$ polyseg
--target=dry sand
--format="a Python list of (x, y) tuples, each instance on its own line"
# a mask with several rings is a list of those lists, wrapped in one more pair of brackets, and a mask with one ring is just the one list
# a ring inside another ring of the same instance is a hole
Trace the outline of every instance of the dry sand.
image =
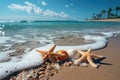
[(96, 21), (109, 22), (120, 22), (120, 19), (101, 19), (99, 20), (87, 20), (90, 21)]
[(109, 41), (108, 46), (105, 48), (100, 50), (94, 51), (93, 52), (97, 54), (100, 54), (106, 57), (106, 59), (105, 59), (100, 62), (98, 62), (102, 65), (98, 68), (94, 68), (89, 65), (89, 67), (81, 67), (77, 66), (79, 67), (75, 66), (71, 67), (66, 67), (60, 70), (59, 69), (59, 73), (54, 75), (54, 76), (49, 79), (52, 80), (120, 80), (120, 61), (119, 63), (120, 55), (120, 36), (118, 36), (114, 38), (110, 38)]

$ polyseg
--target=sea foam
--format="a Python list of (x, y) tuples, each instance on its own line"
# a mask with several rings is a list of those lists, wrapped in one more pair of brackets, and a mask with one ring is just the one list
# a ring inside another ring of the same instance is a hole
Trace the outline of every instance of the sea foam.
[(43, 63), (42, 55), (39, 54), (33, 50), (34, 51), (32, 51), (25, 55), (24, 56), (21, 60), (22, 61), (16, 62), (10, 62), (0, 63), (0, 79), (2, 79), (6, 77), (7, 76), (8, 76), (13, 73), (20, 70), (32, 67), (37, 66)]
[(7, 41), (11, 39), (11, 37), (0, 37), (0, 43), (9, 43)]
[[(23, 58), (19, 61), (14, 62), (10, 61), (11, 62), (0, 63), (0, 79), (2, 79), (17, 71), (28, 68), (40, 65), (44, 62), (42, 58), (42, 55), (35, 51), (40, 49), (42, 50), (46, 50), (50, 48), (53, 44), (49, 44), (47, 45), (42, 47), (36, 48), (30, 52), (29, 52), (23, 56)], [(82, 45), (70, 46), (57, 46), (55, 49), (55, 51), (60, 50), (66, 50), (69, 54), (69, 50), (79, 49), (82, 50), (87, 50), (89, 48), (93, 49), (91, 50), (98, 49), (105, 47), (107, 43), (107, 39), (108, 37), (112, 37), (113, 35), (113, 33), (109, 32), (105, 33), (101, 33), (105, 36), (99, 36), (85, 35), (81, 38), (84, 38), (86, 40), (93, 40), (96, 42), (89, 44)], [(7, 40), (6, 38), (5, 42)]]

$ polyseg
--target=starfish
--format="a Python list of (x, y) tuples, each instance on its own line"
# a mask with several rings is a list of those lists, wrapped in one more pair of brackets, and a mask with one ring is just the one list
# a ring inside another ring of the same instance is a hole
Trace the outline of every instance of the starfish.
[(95, 53), (91, 53), (91, 49), (90, 48), (86, 51), (88, 52), (85, 52), (80, 50), (76, 50), (81, 54), (83, 55), (79, 58), (79, 59), (75, 61), (75, 64), (79, 64), (79, 63), (84, 61), (87, 60), (90, 64), (92, 66), (97, 68), (99, 66), (93, 62), (92, 58), (102, 58), (104, 56), (93, 54)]
[(48, 51), (40, 50), (35, 50), (38, 52), (43, 55), (43, 60), (45, 61), (50, 60), (50, 61), (55, 63), (56, 61), (55, 57), (56, 58), (57, 57), (61, 57), (65, 55), (63, 54), (59, 54), (55, 52), (53, 52), (56, 46), (56, 44), (54, 44)]

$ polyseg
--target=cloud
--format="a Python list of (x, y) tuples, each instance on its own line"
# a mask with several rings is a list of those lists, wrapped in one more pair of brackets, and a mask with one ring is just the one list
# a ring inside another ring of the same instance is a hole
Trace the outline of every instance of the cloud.
[[(14, 10), (18, 10), (25, 11), (28, 13), (34, 13), (42, 16), (54, 18), (59, 18), (66, 19), (71, 17), (67, 16), (69, 15), (62, 11), (60, 12), (58, 12), (48, 9), (44, 10), (39, 7), (36, 5), (27, 1), (28, 2), (23, 3), (26, 5), (15, 4), (11, 4), (7, 7)], [(44, 3), (43, 3), (44, 6), (48, 4)]]
[(69, 16), (64, 12), (62, 12), (58, 13), (49, 9), (48, 9), (44, 11), (43, 12), (43, 16), (46, 16), (59, 18), (68, 18)]
[(66, 3), (65, 8), (72, 7), (73, 5), (73, 3), (69, 3), (71, 4), (67, 4)]
[(25, 11), (29, 13), (33, 13), (40, 14), (42, 11), (42, 9), (38, 7), (34, 4), (31, 3), (27, 1), (26, 3), (25, 1), (25, 6), (24, 6), (17, 4), (12, 4), (7, 7), (11, 9), (18, 10)]
[(58, 13), (56, 13), (56, 12), (49, 9), (48, 9), (44, 11), (43, 12), (43, 16), (56, 17), (57, 17)]
[(7, 7), (11, 9), (15, 9), (24, 10), (25, 9), (24, 6), (23, 6), (16, 4), (12, 4), (9, 6)]
[(65, 5), (66, 8), (70, 6), (69, 5)]
[(70, 18), (65, 12), (61, 12), (59, 15), (59, 17), (66, 18)]
[(44, 7), (45, 6), (48, 4), (44, 1), (41, 1), (41, 3)]

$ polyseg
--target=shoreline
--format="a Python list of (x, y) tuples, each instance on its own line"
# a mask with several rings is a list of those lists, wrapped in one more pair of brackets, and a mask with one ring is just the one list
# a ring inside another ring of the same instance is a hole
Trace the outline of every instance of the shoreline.
[(101, 66), (97, 69), (93, 68), (89, 65), (89, 67), (85, 68), (87, 67), (73, 67), (71, 68), (69, 67), (61, 69), (58, 74), (57, 74), (50, 78), (52, 79), (49, 80), (62, 80), (60, 79), (65, 80), (74, 80), (72, 79), (79, 80), (116, 80), (120, 79), (120, 67), (119, 69), (120, 65), (119, 63), (120, 49), (119, 51), (120, 44), (119, 42), (120, 38), (120, 34), (119, 36), (113, 37), (108, 39), (109, 42), (107, 47), (106, 48), (94, 51), (93, 52), (97, 54), (100, 54), (106, 57), (106, 59), (105, 59), (100, 62)]
[[(119, 52), (120, 52), (118, 47), (120, 47), (120, 42), (119, 44), (120, 37), (119, 33), (118, 35), (108, 39), (108, 43), (109, 42), (107, 47), (102, 49), (93, 51), (93, 53), (99, 54), (102, 55), (106, 57), (106, 59), (105, 59), (100, 62), (97, 63), (101, 65), (99, 68), (94, 68), (89, 65), (91, 64), (88, 64), (88, 67), (72, 66), (62, 67), (62, 69), (58, 70), (57, 74), (56, 71), (55, 73), (53, 76), (49, 76), (49, 80), (74, 80), (72, 79), (79, 80), (108, 80), (106, 79), (110, 80), (114, 80), (112, 79), (118, 80), (120, 77), (119, 78), (120, 71), (119, 73), (120, 68), (119, 70), (120, 65), (118, 60), (120, 55)], [(27, 73), (30, 71), (25, 71), (27, 70), (23, 71), (17, 74), (17, 77), (20, 78), (20, 74), (25, 74), (25, 72)], [(39, 71), (40, 67), (36, 69), (32, 68), (32, 72), (33, 71), (38, 69)], [(40, 65), (43, 66), (45, 65)], [(73, 43), (75, 43), (74, 41)], [(114, 56), (113, 54), (114, 52)]]
[(120, 22), (120, 19), (101, 19), (97, 20), (86, 20), (92, 22), (96, 21), (97, 23), (97, 21), (100, 22), (98, 21), (103, 22)]

